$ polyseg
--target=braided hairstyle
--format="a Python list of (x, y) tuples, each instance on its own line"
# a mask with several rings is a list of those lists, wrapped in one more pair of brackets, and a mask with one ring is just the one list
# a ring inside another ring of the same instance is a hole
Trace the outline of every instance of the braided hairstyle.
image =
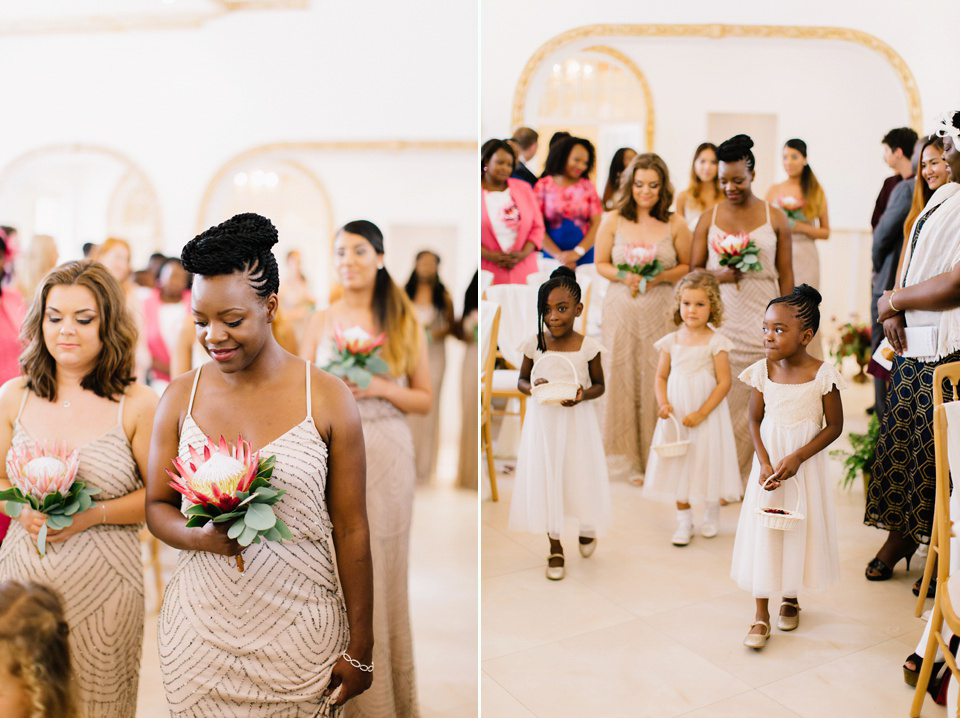
[(730, 163), (745, 161), (747, 169), (753, 174), (755, 165), (755, 158), (751, 150), (754, 145), (753, 140), (748, 136), (744, 134), (739, 134), (725, 141), (718, 146), (716, 152), (718, 161)]
[(565, 266), (561, 266), (552, 272), (549, 279), (540, 286), (538, 293), (538, 299), (537, 303), (538, 315), (537, 349), (542, 352), (547, 351), (544, 336), (544, 318), (547, 308), (547, 301), (550, 293), (553, 289), (561, 287), (567, 290), (577, 305), (581, 300), (581, 290), (576, 280), (576, 276), (573, 270)]
[(773, 299), (768, 303), (767, 309), (774, 304), (782, 303), (794, 308), (796, 316), (801, 324), (801, 331), (811, 329), (815, 335), (819, 328), (820, 318), (819, 304), (823, 301), (821, 294), (814, 288), (806, 284), (801, 284), (793, 289), (792, 293)]
[(28, 717), (33, 718), (75, 718), (78, 713), (72, 686), (72, 672), (68, 637), (69, 631), (60, 597), (52, 588), (39, 584), (7, 581), (0, 584), (0, 659), (9, 673), (20, 682), (28, 701)]
[(277, 229), (269, 219), (254, 213), (237, 214), (228, 220), (205, 231), (188, 242), (181, 252), (182, 267), (192, 274), (203, 276), (219, 276), (239, 272), (248, 273), (248, 280), (262, 301), (279, 291), (279, 275), (277, 263), (271, 249), (278, 241)]

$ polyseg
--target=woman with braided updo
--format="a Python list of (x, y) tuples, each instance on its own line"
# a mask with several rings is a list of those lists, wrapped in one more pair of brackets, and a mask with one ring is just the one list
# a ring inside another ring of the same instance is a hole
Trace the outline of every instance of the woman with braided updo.
[[(720, 283), (725, 319), (720, 332), (734, 343), (729, 355), (731, 372), (735, 376), (764, 356), (763, 336), (760, 329), (766, 306), (775, 297), (788, 294), (794, 286), (790, 230), (784, 213), (758, 198), (752, 191), (755, 161), (752, 151), (753, 142), (747, 135), (737, 135), (717, 147), (720, 186), (726, 199), (701, 216), (693, 236), (691, 266), (710, 270)], [(735, 381), (728, 396), (742, 479), (750, 472), (752, 449), (747, 422), (750, 388)], [(745, 273), (731, 267), (721, 267), (715, 244), (729, 235), (746, 234), (758, 249), (760, 271)]]
[(65, 619), (62, 600), (54, 590), (46, 585), (8, 581), (0, 584), (0, 714), (6, 718), (77, 718), (78, 711), (74, 693), (73, 676), (68, 638), (69, 629)]
[[(807, 350), (819, 327), (821, 294), (804, 283), (787, 295), (771, 300), (763, 317), (762, 332), (766, 357), (748, 367), (738, 377), (750, 392), (749, 428), (756, 454), (740, 513), (734, 548), (731, 574), (741, 589), (750, 591), (756, 601), (756, 618), (743, 642), (748, 648), (761, 649), (770, 635), (769, 597), (782, 596), (777, 627), (786, 632), (799, 627), (798, 595), (801, 588), (820, 590), (835, 584), (840, 576), (832, 485), (828, 481), (825, 449), (842, 434), (843, 416), (840, 392), (847, 384), (834, 366), (812, 357)], [(758, 507), (774, 517), (794, 510), (803, 516), (797, 530), (780, 530), (758, 520)]]
[(599, 343), (574, 331), (574, 321), (582, 314), (581, 292), (572, 269), (560, 266), (538, 290), (538, 331), (521, 345), (523, 356), (517, 389), (530, 396), (534, 387), (554, 381), (575, 382), (578, 387), (574, 396), (558, 405), (542, 405), (534, 401), (529, 402), (520, 441), (509, 523), (511, 530), (547, 533), (550, 544), (546, 573), (548, 580), (563, 579), (565, 561), (560, 536), (565, 517), (573, 517), (579, 521), (579, 552), (587, 558), (595, 551), (598, 536), (609, 524), (611, 511), (609, 486), (602, 438), (594, 405), (582, 403), (603, 395), (604, 382)]
[(342, 297), (310, 320), (300, 355), (322, 367), (328, 365), (333, 348), (334, 330), (362, 330), (371, 335), (385, 333), (382, 356), (388, 367), (388, 376), (374, 376), (365, 390), (346, 380), (360, 410), (366, 454), (367, 484), (367, 511), (370, 517), (374, 586), (374, 661), (380, 668), (371, 690), (348, 706), (347, 715), (368, 718), (412, 718), (419, 715), (408, 607), (408, 555), (416, 474), (413, 439), (405, 414), (425, 414), (432, 406), (427, 341), (412, 303), (402, 288), (394, 283), (383, 263), (384, 239), (379, 227), (365, 219), (344, 224), (335, 237), (333, 264), (343, 288)]
[[(204, 232), (186, 244), (180, 256), (185, 269), (195, 274), (190, 308), (200, 344), (213, 361), (175, 379), (162, 397), (154, 425), (148, 473), (147, 520), (152, 533), (180, 551), (175, 573), (166, 590), (159, 622), (159, 650), (167, 700), (174, 716), (340, 716), (340, 706), (368, 688), (372, 680), (372, 574), (365, 504), (363, 437), (355, 401), (341, 382), (281, 349), (270, 329), (278, 308), (279, 273), (271, 248), (279, 239), (270, 220), (255, 214), (240, 214)], [(176, 456), (185, 460), (210, 437), (234, 440), (239, 435), (264, 457), (277, 457), (271, 484), (287, 492), (273, 509), (294, 534), (292, 540), (262, 542), (242, 549), (221, 523), (187, 528), (181, 496), (171, 488), (165, 471)], [(232, 558), (244, 550), (247, 569), (240, 575)]]

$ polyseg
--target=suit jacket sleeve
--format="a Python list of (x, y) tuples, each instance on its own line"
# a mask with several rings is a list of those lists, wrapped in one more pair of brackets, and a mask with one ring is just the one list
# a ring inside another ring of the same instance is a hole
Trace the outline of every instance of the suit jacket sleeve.
[(907, 217), (911, 205), (914, 186), (914, 182), (902, 181), (895, 186), (891, 194), (886, 207), (873, 233), (872, 254), (872, 266), (874, 272), (879, 272), (887, 255), (894, 251), (898, 252), (902, 244), (904, 237), (903, 225)]

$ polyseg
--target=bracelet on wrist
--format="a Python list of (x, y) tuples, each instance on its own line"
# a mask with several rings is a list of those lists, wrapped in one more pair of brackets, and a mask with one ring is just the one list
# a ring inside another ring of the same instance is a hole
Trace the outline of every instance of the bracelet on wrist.
[(353, 658), (345, 651), (344, 651), (341, 656), (351, 665), (361, 671), (372, 673), (374, 669), (374, 664), (372, 660), (369, 666), (363, 664), (359, 661)]
[(581, 246), (577, 245), (571, 250), (575, 253), (580, 257), (582, 257), (586, 254), (586, 250)]
[(894, 297), (897, 290), (898, 289), (894, 289), (889, 296), (888, 301), (890, 308), (895, 312), (899, 312), (900, 310), (896, 308), (893, 302)]

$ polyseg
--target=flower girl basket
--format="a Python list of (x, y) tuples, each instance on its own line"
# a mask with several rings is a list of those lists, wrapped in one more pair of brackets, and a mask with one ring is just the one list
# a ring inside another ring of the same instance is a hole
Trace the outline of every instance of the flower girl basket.
[(690, 444), (690, 440), (681, 438), (680, 425), (672, 412), (668, 417), (672, 421), (674, 428), (676, 437), (676, 441), (654, 445), (653, 447), (661, 457), (666, 458), (678, 457), (685, 455)]
[[(796, 507), (793, 511), (786, 509), (771, 509), (763, 505), (763, 498), (764, 488), (761, 489), (761, 494), (756, 511), (760, 519), (761, 525), (771, 529), (787, 531), (795, 530), (805, 518), (803, 514), (799, 513), (800, 503), (800, 495), (798, 486)], [(769, 477), (762, 486), (765, 487), (771, 480)], [(783, 512), (781, 513), (771, 513), (771, 511)]]
[(551, 353), (545, 355), (533, 366), (530, 379), (532, 385), (538, 371), (548, 359), (559, 359), (567, 364), (572, 375), (572, 380), (551, 381), (543, 384), (532, 386), (531, 391), (532, 395), (542, 406), (559, 405), (564, 401), (575, 400), (580, 387), (576, 368), (570, 360), (561, 354)]

